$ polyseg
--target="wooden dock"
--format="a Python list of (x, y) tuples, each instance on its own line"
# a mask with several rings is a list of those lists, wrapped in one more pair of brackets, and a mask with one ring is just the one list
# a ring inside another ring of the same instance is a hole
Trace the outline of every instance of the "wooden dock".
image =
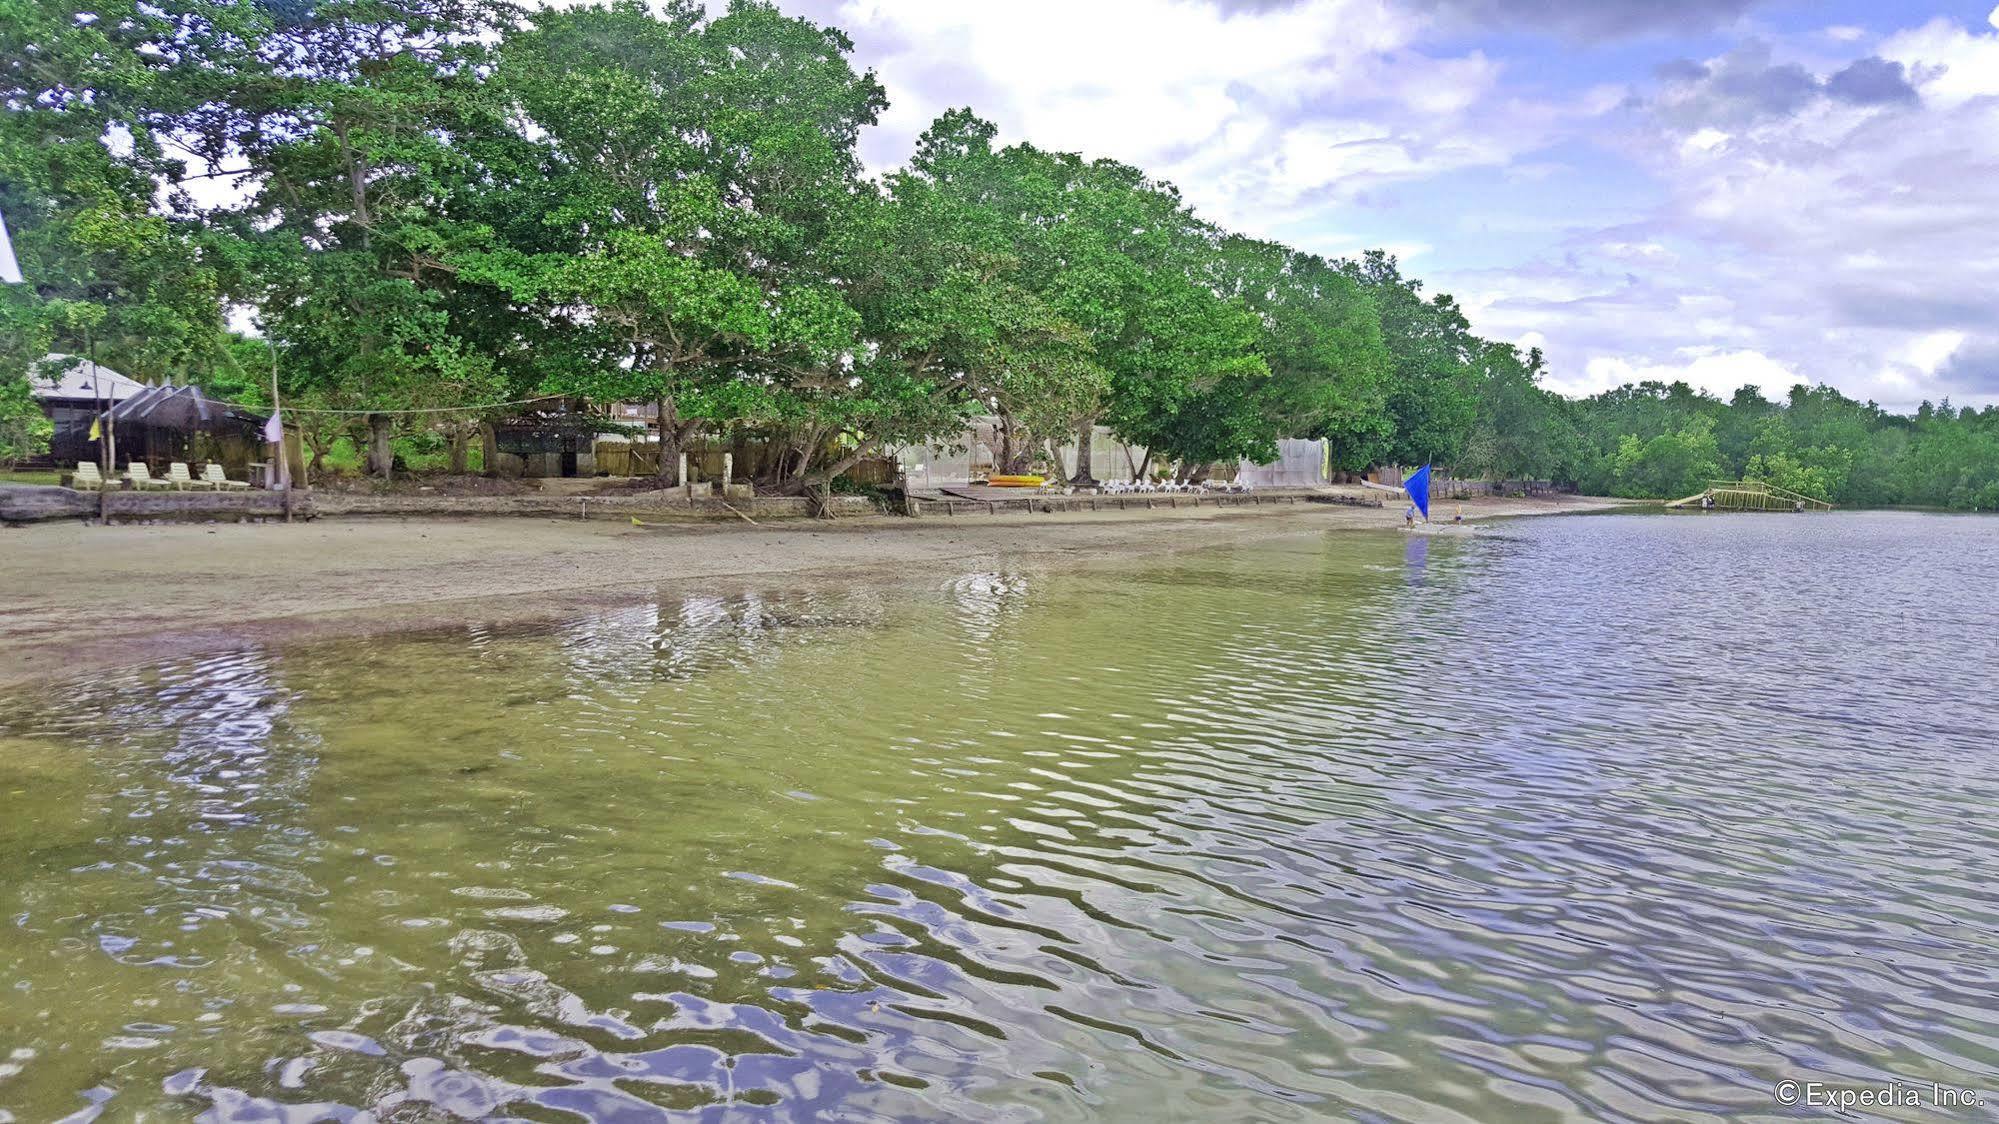
[(1831, 503), (1760, 481), (1713, 481), (1704, 491), (1666, 504), (1667, 510), (1697, 510), (1775, 512), (1831, 511), (1835, 507)]

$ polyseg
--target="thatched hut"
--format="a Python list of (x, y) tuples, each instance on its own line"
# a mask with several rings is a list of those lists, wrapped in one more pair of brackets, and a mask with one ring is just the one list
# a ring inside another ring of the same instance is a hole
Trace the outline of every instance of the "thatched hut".
[[(140, 459), (156, 470), (173, 461), (221, 463), (232, 476), (243, 478), (252, 462), (265, 460), (270, 452), (261, 434), (268, 416), (208, 398), (197, 386), (150, 386), (111, 407), (105, 416), (112, 425), (120, 464)], [(295, 439), (288, 433), (287, 448), (293, 462), (294, 479), (304, 476)]]

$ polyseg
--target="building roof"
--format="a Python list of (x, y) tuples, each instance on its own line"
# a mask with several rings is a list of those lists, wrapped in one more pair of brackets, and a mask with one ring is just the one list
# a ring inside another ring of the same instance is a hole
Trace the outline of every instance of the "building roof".
[(115, 404), (106, 414), (113, 422), (176, 430), (213, 430), (254, 428), (264, 422), (264, 417), (208, 398), (195, 386), (158, 385), (144, 388), (140, 393)]
[[(31, 391), (37, 398), (123, 401), (147, 389), (144, 385), (105, 366), (83, 359), (52, 352), (35, 365), (30, 374)], [(64, 364), (69, 364), (67, 371), (62, 369)]]

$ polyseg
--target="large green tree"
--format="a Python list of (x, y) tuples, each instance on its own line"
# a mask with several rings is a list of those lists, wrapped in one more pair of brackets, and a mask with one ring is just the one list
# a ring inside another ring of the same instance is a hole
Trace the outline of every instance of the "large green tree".
[(1255, 348), (1268, 370), (1268, 377), (1230, 380), (1193, 409), (1180, 411), (1191, 419), (1240, 419), (1222, 423), (1239, 439), (1179, 450), (1202, 462), (1237, 459), (1270, 460), (1279, 437), (1322, 438), (1330, 442), (1336, 469), (1361, 470), (1385, 451), (1394, 426), (1387, 407), (1392, 375), (1391, 359), (1383, 343), (1378, 312), (1363, 286), (1331, 262), (1273, 243), (1236, 236), (1224, 239), (1215, 258), (1216, 287), (1254, 315), (1259, 323)]
[(1243, 304), (1215, 289), (1209, 271), (1221, 234), (1188, 211), (1177, 191), (1129, 165), (1062, 154), (1050, 155), (1019, 145), (1020, 158), (1036, 160), (1028, 175), (1030, 214), (1048, 230), (1039, 256), (1029, 263), (1030, 286), (1064, 319), (1081, 330), (1095, 359), (1109, 375), (1102, 397), (1079, 403), (1075, 426), (1078, 454), (1072, 482), (1093, 483), (1092, 436), (1097, 421), (1105, 421), (1120, 438), (1177, 457), (1205, 453), (1190, 440), (1181, 451), (1166, 448), (1188, 432), (1176, 432), (1171, 420), (1229, 380), (1266, 378), (1269, 370), (1256, 350), (1259, 321)]
[(1382, 338), (1391, 358), (1393, 373), (1386, 406), (1394, 424), (1383, 456), (1389, 463), (1453, 465), (1464, 452), (1477, 411), (1479, 393), (1477, 357), (1484, 342), (1477, 339), (1454, 299), (1445, 293), (1424, 299), (1420, 280), (1404, 277), (1394, 256), (1373, 250), (1356, 261), (1342, 262), (1342, 269), (1368, 291), (1379, 314)]
[(878, 84), (849, 65), (850, 42), (840, 32), (782, 15), (771, 5), (738, 1), (721, 18), (709, 19), (700, 4), (677, 0), (656, 17), (641, 2), (627, 0), (609, 7), (546, 11), (502, 43), (493, 83), (535, 145), (548, 186), (543, 221), (555, 237), (535, 246), (503, 238), (455, 257), (461, 277), (495, 287), (550, 326), (561, 329), (578, 361), (556, 384), (590, 399), (655, 401), (661, 417), (660, 472), (673, 474), (681, 444), (702, 430), (733, 418), (783, 419), (796, 416), (797, 398), (837, 388), (852, 376), (858, 317), (842, 296), (828, 256), (828, 237), (858, 205), (857, 135), (886, 104)]
[(865, 229), (871, 240), (851, 257), (849, 296), (864, 315), (869, 351), (880, 360), (899, 363), (969, 409), (998, 417), (999, 463), (1004, 471), (1023, 471), (1037, 440), (1072, 433), (1078, 419), (1100, 409), (1110, 375), (1096, 360), (1088, 335), (1055, 307), (1045, 289), (1051, 252), (1036, 189), (1048, 181), (1054, 160), (1031, 148), (996, 149), (994, 127), (965, 109), (941, 115), (920, 139), (909, 167), (888, 177), (879, 226)]
[(0, 286), (0, 380), (18, 385), (47, 352), (94, 353), (107, 364), (144, 380), (189, 379), (214, 362), (224, 339), (218, 267), (207, 234), (179, 185), (188, 172), (173, 138), (177, 125), (216, 95), (228, 75), (249, 64), (244, 29), (248, 14), (225, 5), (153, 4), (122, 0), (0, 0), (0, 200), (26, 284)]
[(230, 237), (231, 295), (256, 310), (262, 329), (282, 350), (281, 387), (293, 405), (306, 407), (307, 437), (316, 455), (359, 418), (370, 471), (390, 474), (394, 433), (430, 421), (425, 409), (504, 398), (509, 388), (497, 372), (505, 341), (470, 333), (451, 308), (454, 250), (482, 237), (484, 228), (459, 216), (466, 189), (487, 174), (474, 157), (480, 132), (497, 118), (481, 105), (490, 39), (505, 27), (509, 9), (479, 0), (324, 0), (316, 3), (258, 5), (254, 61), (240, 69), (225, 101), (207, 103), (180, 123), (188, 144), (215, 175), (239, 175), (244, 195), (212, 216), (212, 224)]

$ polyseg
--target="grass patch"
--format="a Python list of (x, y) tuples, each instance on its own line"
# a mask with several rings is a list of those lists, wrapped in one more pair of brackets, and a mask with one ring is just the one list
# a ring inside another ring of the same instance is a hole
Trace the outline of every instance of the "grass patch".
[[(441, 440), (417, 437), (401, 437), (392, 440), (392, 449), (409, 471), (415, 473), (443, 472), (449, 466), (448, 450)], [(334, 475), (361, 475), (364, 458), (360, 447), (351, 439), (343, 436), (332, 443), (322, 463), (322, 471)], [(483, 456), (479, 443), (473, 442), (468, 450), (467, 472), (474, 475), (483, 471)]]
[(46, 471), (0, 471), (0, 484), (47, 485), (52, 486), (60, 484), (60, 473), (52, 470)]

